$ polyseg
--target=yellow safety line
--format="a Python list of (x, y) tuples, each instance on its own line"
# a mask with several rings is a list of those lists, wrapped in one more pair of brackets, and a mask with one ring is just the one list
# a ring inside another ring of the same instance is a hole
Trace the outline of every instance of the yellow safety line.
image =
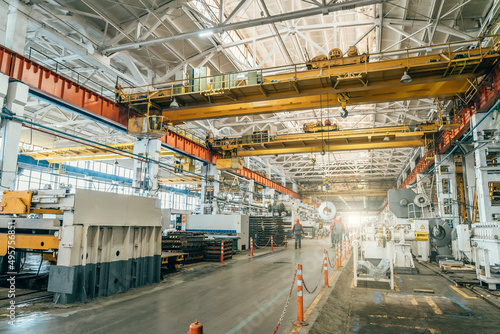
[[(327, 289), (323, 288), (313, 301), (309, 306), (306, 311), (304, 315), (304, 322), (308, 318), (325, 293), (326, 293)], [(299, 333), (302, 327), (303, 326), (298, 326), (293, 328), (290, 332), (290, 334), (295, 334)], [(329, 281), (329, 285), (332, 285), (331, 284), (337, 275), (340, 271), (341, 270), (335, 270), (334, 274), (330, 277)]]
[(440, 331), (435, 329), (429, 328), (425, 328), (417, 326), (408, 326), (404, 325), (388, 324), (370, 323), (370, 325), (374, 326), (389, 327), (393, 327), (406, 328), (410, 329), (423, 330), (427, 329), (432, 334), (436, 334), (440, 333)]
[(425, 299), (427, 302), (433, 309), (435, 313), (436, 314), (440, 315), (444, 313), (442, 311), (437, 305), (430, 297), (426, 296), (425, 295)]
[(477, 299), (477, 297), (467, 295), (467, 294), (460, 289), (453, 285), (450, 285), (451, 288), (459, 294), (465, 298), (472, 299)]
[(409, 300), (410, 298), (411, 303), (413, 306), (417, 306), (419, 305), (417, 301), (413, 295), (409, 295)]

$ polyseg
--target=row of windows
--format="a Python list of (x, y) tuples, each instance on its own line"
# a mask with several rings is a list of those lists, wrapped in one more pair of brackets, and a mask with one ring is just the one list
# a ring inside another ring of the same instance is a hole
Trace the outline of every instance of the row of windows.
[(94, 171), (109, 174), (116, 175), (122, 177), (128, 178), (132, 178), (132, 170), (112, 164), (99, 162), (100, 161), (73, 161), (65, 163), (66, 165)]
[[(53, 189), (58, 188), (60, 184), (71, 185), (72, 190), (77, 188), (131, 195), (133, 191), (129, 185), (119, 184), (97, 180), (91, 180), (71, 175), (63, 175), (42, 171), (30, 169), (22, 169), (18, 175), (16, 182), (16, 190), (22, 191), (32, 189), (41, 189), (49, 185)], [(169, 208), (181, 210), (189, 210), (193, 211), (199, 203), (200, 199), (194, 196), (189, 196), (166, 191), (161, 189), (157, 194), (162, 204), (162, 208)], [(186, 189), (186, 185), (176, 185), (172, 187), (183, 190)], [(79, 162), (72, 163), (76, 168), (81, 166), (74, 164)], [(121, 167), (117, 167), (124, 169), (127, 173), (131, 171)]]

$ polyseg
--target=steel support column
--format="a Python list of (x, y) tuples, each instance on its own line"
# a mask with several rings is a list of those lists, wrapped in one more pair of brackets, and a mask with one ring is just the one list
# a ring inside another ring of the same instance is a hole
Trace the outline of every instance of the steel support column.
[(219, 194), (220, 188), (220, 171), (216, 169), (215, 165), (205, 163), (202, 167), (201, 174), (205, 177), (202, 179), (201, 190), (201, 194), (202, 214), (218, 214), (218, 209), (217, 198)]
[[(2, 191), (6, 189), (14, 189), (17, 170), (18, 155), (22, 124), (11, 120), (3, 119), (1, 124), (0, 133), (2, 140), (0, 148), (0, 188)], [(1, 75), (0, 82), (0, 96), (6, 93), (5, 102), (5, 106), (7, 110), (16, 116), (22, 117), (24, 112), (24, 108), (27, 102), (28, 96), (28, 86), (20, 82), (14, 81), (9, 83), (8, 77), (6, 81), (6, 76)]]

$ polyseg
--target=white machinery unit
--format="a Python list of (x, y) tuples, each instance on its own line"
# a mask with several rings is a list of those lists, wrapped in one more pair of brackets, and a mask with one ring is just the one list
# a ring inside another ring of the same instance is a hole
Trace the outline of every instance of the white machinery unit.
[(487, 116), (480, 114), (471, 115), (471, 127), (473, 127), (475, 180), (474, 180), (477, 197), (477, 207), (479, 214), (479, 223), (472, 224), (472, 236), (471, 240), (472, 248), (472, 256), (475, 262), (477, 276), (480, 281), (487, 284), (490, 289), (495, 289), (500, 282), (500, 221), (500, 204), (498, 200), (498, 191), (500, 183), (500, 174), (496, 163), (500, 155), (500, 149), (497, 143), (500, 136), (499, 115), (497, 111)]
[(415, 257), (419, 260), (423, 262), (428, 262), (430, 253), (429, 232), (429, 220), (420, 219), (418, 220), (412, 220), (411, 228), (414, 239), (407, 237), (406, 241), (407, 240), (411, 240), (411, 245), (412, 251)]
[(50, 267), (48, 291), (54, 292), (54, 303), (70, 303), (110, 295), (133, 288), (160, 281), (161, 261), (161, 214), (154, 198), (124, 195), (79, 189), (73, 195), (67, 187), (59, 190), (17, 191), (5, 191), (0, 208), (0, 254), (6, 262), (7, 240), (8, 231), (16, 230), (16, 251), (41, 251), (57, 264)]
[[(389, 282), (391, 289), (394, 289), (394, 265), (392, 260), (394, 255), (394, 242), (390, 241), (383, 247), (376, 241), (366, 240), (361, 242), (361, 246), (359, 240), (355, 240), (353, 244), (354, 286), (357, 287), (360, 280), (367, 281), (372, 281)], [(366, 268), (366, 273), (360, 273), (361, 268)], [(389, 271), (389, 278), (386, 278), (387, 271)], [(357, 259), (360, 254), (361, 260)]]
[[(409, 261), (408, 258), (412, 258), (411, 253), (419, 260), (424, 262), (428, 262), (430, 253), (429, 234), (429, 221), (424, 219), (406, 219), (396, 218), (397, 225), (394, 227), (393, 240), (398, 241), (395, 245), (395, 253), (397, 258), (404, 258), (403, 263), (408, 265), (411, 261), (410, 267), (414, 268), (413, 260)], [(395, 264), (398, 268), (400, 265)], [(402, 267), (409, 267), (406, 265)]]
[(495, 289), (500, 282), (500, 223), (496, 222), (490, 223), (481, 223), (473, 224), (473, 232), (472, 239), (473, 255), (476, 265), (476, 271), (478, 279), (482, 282), (488, 284), (489, 289)]
[(186, 223), (186, 231), (191, 232), (203, 232), (209, 235), (220, 237), (226, 237), (236, 239), (238, 242), (238, 249), (243, 250), (248, 249), (249, 245), (249, 215), (233, 214), (235, 215), (190, 215)]
[(169, 208), (169, 209), (161, 209), (162, 217), (162, 231), (169, 230), (185, 230), (186, 226), (186, 221), (191, 215), (191, 211), (187, 210), (182, 210), (174, 209)]
[(452, 247), (453, 255), (455, 259), (460, 261), (465, 259), (469, 261), (469, 262), (473, 262), (471, 244), (471, 232), (468, 224), (457, 224), (452, 234)]

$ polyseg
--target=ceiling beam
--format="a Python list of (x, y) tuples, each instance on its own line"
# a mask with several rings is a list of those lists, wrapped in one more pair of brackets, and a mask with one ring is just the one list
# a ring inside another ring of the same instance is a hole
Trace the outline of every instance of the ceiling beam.
[(322, 6), (276, 15), (234, 23), (218, 25), (218, 26), (180, 34), (144, 41), (128, 43), (102, 49), (101, 52), (108, 54), (121, 51), (151, 46), (161, 43), (183, 40), (188, 38), (197, 37), (201, 34), (206, 33), (218, 33), (248, 28), (260, 25), (286, 21), (299, 18), (323, 14), (324, 15), (333, 12), (356, 8), (374, 4), (387, 2), (387, 0), (351, 0), (351, 1)]

